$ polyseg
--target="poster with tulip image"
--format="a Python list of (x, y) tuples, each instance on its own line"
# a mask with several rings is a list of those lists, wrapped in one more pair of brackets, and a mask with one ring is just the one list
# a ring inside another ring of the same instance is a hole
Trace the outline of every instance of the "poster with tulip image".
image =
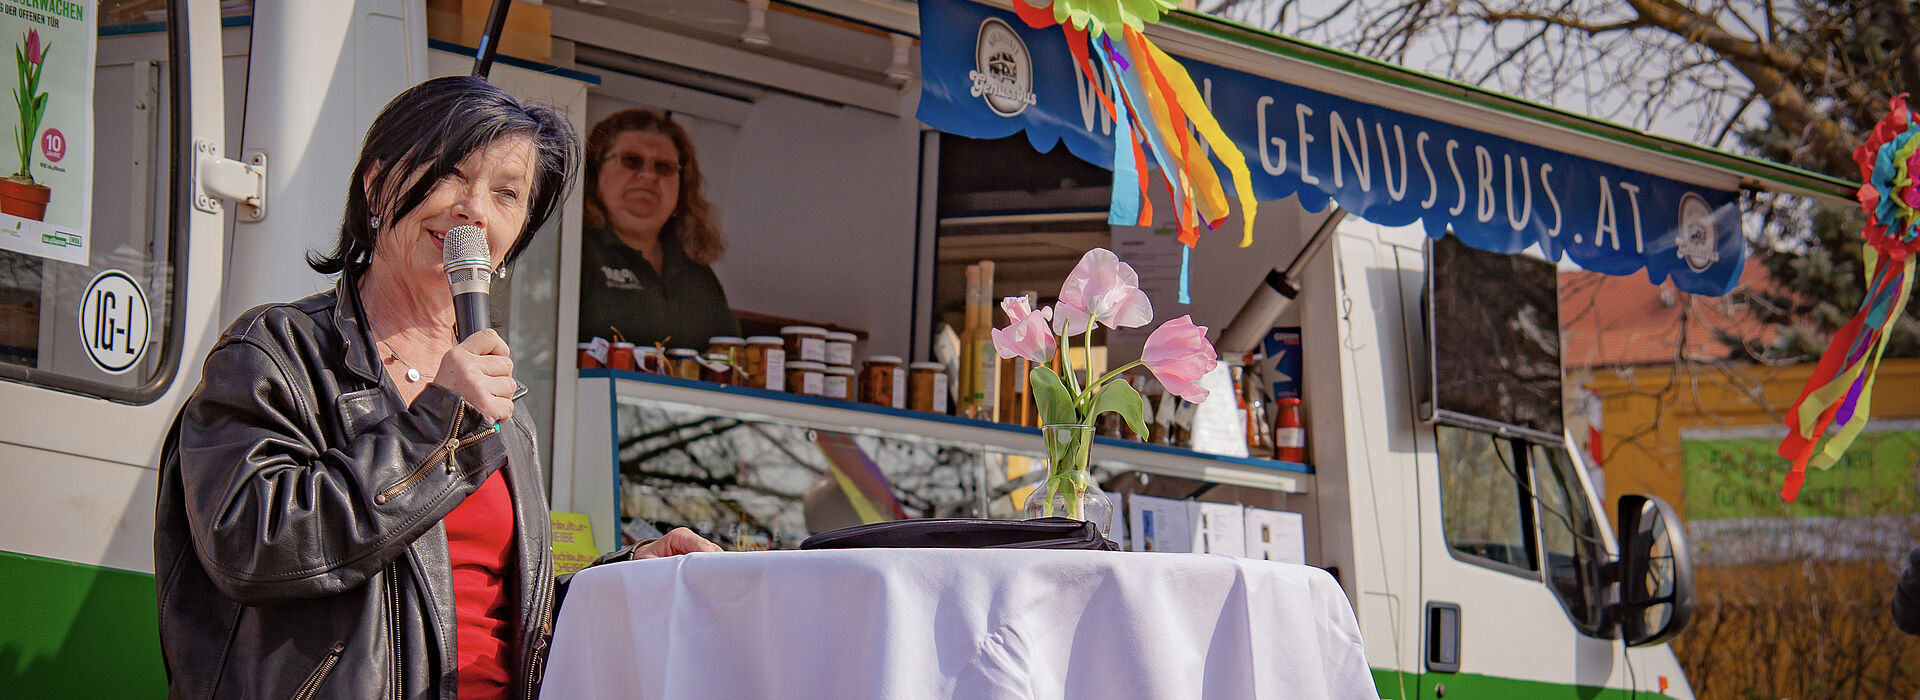
[(0, 133), (8, 138), (0, 155), (0, 225), (0, 248), (45, 258), (84, 265), (89, 263), (90, 172), (92, 164), (92, 103), (97, 26), (95, 1), (85, 0), (50, 2), (0, 1), (0, 39), (12, 55), (12, 74), (0, 84), (7, 88), (7, 107), (0, 107)]

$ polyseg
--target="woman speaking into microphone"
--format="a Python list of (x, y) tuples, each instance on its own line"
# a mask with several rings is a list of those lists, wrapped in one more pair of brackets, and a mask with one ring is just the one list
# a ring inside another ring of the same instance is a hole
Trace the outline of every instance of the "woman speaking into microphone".
[[(479, 78), (429, 80), (398, 95), (373, 121), (354, 169), (337, 245), (330, 254), (308, 259), (317, 271), (338, 276), (333, 289), (293, 302), (261, 306), (244, 313), (217, 342), (162, 454), (154, 547), (162, 645), (174, 697), (525, 697), (535, 692), (555, 610), (549, 523), (533, 429), (507, 344), (490, 328), (457, 340), (455, 305), (443, 264), (447, 232), (465, 225), (484, 235), (490, 272), (512, 263), (563, 200), (578, 158), (577, 138), (558, 112), (524, 104)], [(615, 555), (641, 558), (719, 549), (685, 529)]]

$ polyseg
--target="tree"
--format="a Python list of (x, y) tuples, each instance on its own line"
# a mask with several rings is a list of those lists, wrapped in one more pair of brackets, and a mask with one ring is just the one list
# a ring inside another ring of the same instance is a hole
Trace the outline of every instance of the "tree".
[[(1446, 0), (1346, 0), (1319, 14), (1295, 0), (1203, 0), (1201, 9), (1516, 95), (1724, 148), (1729, 137), (1757, 156), (1856, 181), (1860, 176), (1851, 154), (1896, 94), (1920, 88), (1920, 6), (1908, 0), (1702, 0), (1689, 5), (1675, 0)], [(1828, 335), (1855, 312), (1864, 294), (1857, 208), (1764, 194), (1755, 198), (1754, 256), (1782, 288), (1736, 292), (1780, 331), (1770, 344), (1735, 338), (1758, 361), (1789, 364), (1819, 356)], [(1920, 356), (1920, 308), (1910, 306), (1897, 328), (1888, 356)]]

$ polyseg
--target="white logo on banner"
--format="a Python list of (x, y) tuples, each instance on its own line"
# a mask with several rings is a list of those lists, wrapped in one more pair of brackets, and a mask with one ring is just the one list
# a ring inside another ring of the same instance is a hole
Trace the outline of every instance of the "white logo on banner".
[(98, 274), (87, 286), (79, 311), (79, 331), (90, 360), (102, 371), (111, 374), (124, 374), (139, 363), (148, 344), (150, 325), (149, 306), (145, 295), (133, 278), (121, 270), (107, 270)]
[(1717, 238), (1717, 228), (1714, 221), (1712, 208), (1702, 196), (1690, 192), (1683, 195), (1679, 207), (1679, 227), (1676, 237), (1677, 256), (1686, 262), (1690, 270), (1697, 273), (1704, 272), (1718, 261)]
[(981, 23), (976, 44), (976, 70), (969, 72), (972, 97), (982, 97), (993, 112), (1004, 117), (1016, 116), (1037, 102), (1032, 87), (1033, 68), (1031, 58), (1025, 43), (1011, 27), (998, 18), (989, 18)]

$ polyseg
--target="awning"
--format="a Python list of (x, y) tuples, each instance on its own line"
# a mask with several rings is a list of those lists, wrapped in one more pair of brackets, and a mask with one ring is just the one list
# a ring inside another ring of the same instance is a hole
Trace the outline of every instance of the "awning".
[[(1746, 253), (1737, 190), (1753, 178), (1736, 168), (1665, 163), (1673, 156), (1621, 146), (1597, 160), (1590, 142), (1578, 154), (1557, 146), (1581, 141), (1529, 123), (1522, 139), (1500, 119), (1476, 120), (1470, 104), (1437, 118), (1429, 97), (1390, 88), (1346, 91), (1346, 96), (1303, 86), (1309, 80), (1275, 78), (1274, 69), (1296, 62), (1273, 57), (1273, 66), (1245, 66), (1258, 74), (1184, 56), (1179, 57), (1201, 88), (1223, 128), (1248, 157), (1256, 197), (1264, 201), (1294, 196), (1309, 211), (1322, 211), (1330, 201), (1370, 221), (1386, 225), (1422, 224), (1431, 237), (1451, 231), (1472, 247), (1510, 254), (1536, 243), (1551, 259), (1566, 255), (1586, 269), (1622, 276), (1644, 269), (1655, 284), (1670, 277), (1684, 291), (1718, 296), (1733, 289)], [(924, 0), (920, 3), (922, 91), (918, 117), (934, 129), (977, 138), (1001, 138), (1022, 132), (1043, 153), (1062, 143), (1077, 157), (1106, 168), (1114, 161), (1111, 122), (1095, 92), (1075, 64), (1060, 30), (1030, 28), (1010, 11), (964, 0)], [(1801, 190), (1831, 196), (1844, 187), (1815, 177)], [(1397, 103), (1403, 95), (1423, 113)], [(1725, 155), (1740, 165), (1756, 162)], [(1180, 55), (1182, 43), (1167, 46)]]

